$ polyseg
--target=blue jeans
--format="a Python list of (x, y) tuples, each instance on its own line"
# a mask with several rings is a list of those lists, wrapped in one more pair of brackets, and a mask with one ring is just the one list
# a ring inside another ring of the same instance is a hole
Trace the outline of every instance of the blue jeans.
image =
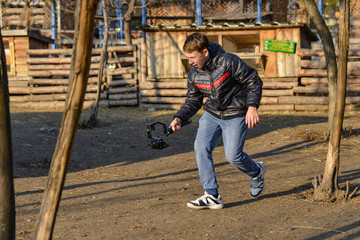
[(258, 166), (243, 150), (245, 140), (247, 131), (247, 126), (245, 123), (245, 117), (241, 117), (225, 120), (219, 119), (207, 112), (205, 112), (199, 122), (199, 126), (194, 146), (196, 159), (198, 167), (201, 184), (205, 190), (215, 190), (216, 192), (219, 186), (217, 182), (212, 155), (212, 152), (216, 145), (218, 139), (222, 133), (222, 135), (226, 158), (229, 163), (243, 173), (250, 177), (255, 177), (258, 171)]

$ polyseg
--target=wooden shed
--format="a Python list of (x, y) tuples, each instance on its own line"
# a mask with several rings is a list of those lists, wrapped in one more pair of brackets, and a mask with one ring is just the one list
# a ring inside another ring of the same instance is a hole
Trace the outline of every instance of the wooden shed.
[[(50, 44), (54, 43), (54, 40), (45, 36), (41, 35), (38, 31), (31, 31), (24, 29), (19, 30), (3, 30), (2, 32), (3, 40), (5, 48), (7, 65), (9, 78), (9, 86), (19, 85), (28, 76), (28, 63), (25, 61), (28, 57), (27, 50), (32, 49), (49, 49)], [(24, 84), (27, 86), (27, 82), (25, 80)]]
[[(201, 26), (194, 25), (190, 26), (149, 26), (142, 29), (146, 32), (147, 50), (147, 62), (148, 78), (153, 79), (160, 79), (183, 78), (186, 74), (187, 67), (185, 60), (181, 64), (181, 59), (184, 59), (182, 48), (184, 42), (187, 36), (197, 31), (202, 32), (207, 35), (210, 41), (216, 42), (223, 46), (225, 51), (234, 53), (238, 55), (249, 64), (257, 68), (261, 76), (268, 77), (296, 77), (299, 66), (300, 57), (296, 55), (296, 49), (305, 48), (311, 48), (311, 41), (315, 41), (318, 39), (305, 24), (248, 24), (228, 25), (230, 24), (216, 25), (209, 24)], [(290, 53), (266, 49), (267, 40), (286, 42), (295, 44), (295, 50)]]
[(199, 26), (195, 25), (185, 26), (167, 26), (163, 25), (143, 27), (143, 30), (146, 34), (146, 51), (147, 58), (143, 65), (143, 76), (140, 83), (140, 102), (142, 108), (153, 108), (162, 109), (177, 108), (184, 103), (187, 88), (186, 79), (189, 68), (188, 61), (181, 50), (187, 36), (195, 32), (203, 32), (211, 41), (219, 43), (225, 51), (235, 53), (247, 63), (257, 69), (264, 82), (262, 103), (261, 110), (294, 110), (294, 104), (279, 104), (279, 99), (283, 96), (293, 96), (293, 87), (298, 86), (298, 73), (301, 57), (295, 53), (300, 49), (311, 49), (311, 41), (317, 41), (316, 37), (305, 24), (248, 24), (241, 23), (234, 25), (227, 24), (217, 25), (210, 24)]

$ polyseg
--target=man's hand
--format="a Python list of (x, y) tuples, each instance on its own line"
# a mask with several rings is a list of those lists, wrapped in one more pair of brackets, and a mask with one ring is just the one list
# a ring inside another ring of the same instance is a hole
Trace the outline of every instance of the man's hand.
[(259, 122), (259, 118), (258, 113), (256, 107), (249, 106), (247, 112), (245, 120), (245, 123), (249, 126), (247, 127), (252, 128), (256, 126)]
[(175, 133), (181, 130), (181, 124), (180, 126), (181, 120), (180, 118), (174, 118), (174, 119), (171, 123), (169, 127), (173, 130), (174, 134)]

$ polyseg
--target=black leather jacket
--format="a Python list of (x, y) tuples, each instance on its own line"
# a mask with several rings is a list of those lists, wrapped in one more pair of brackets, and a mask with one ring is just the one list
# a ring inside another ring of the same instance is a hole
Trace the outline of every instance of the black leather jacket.
[(219, 44), (210, 42), (209, 48), (210, 58), (202, 69), (192, 66), (188, 74), (188, 79), (187, 83), (188, 89), (185, 103), (173, 117), (179, 117), (182, 121), (186, 121), (194, 115), (201, 107), (203, 103), (203, 98), (208, 97), (203, 109), (216, 117), (222, 119), (229, 119), (246, 115), (248, 106), (259, 107), (262, 91), (262, 81), (258, 75), (257, 71), (242, 61), (238, 56), (224, 51)]

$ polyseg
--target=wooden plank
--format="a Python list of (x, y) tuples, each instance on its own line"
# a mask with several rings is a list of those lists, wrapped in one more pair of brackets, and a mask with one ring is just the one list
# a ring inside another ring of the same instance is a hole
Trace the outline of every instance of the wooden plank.
[(325, 61), (306, 60), (301, 60), (299, 64), (300, 66), (300, 67), (304, 68), (319, 69), (326, 69), (326, 65)]
[(274, 104), (278, 104), (278, 97), (262, 97), (260, 102), (261, 106), (263, 104), (267, 105), (265, 104), (271, 104), (269, 105)]
[(148, 37), (146, 42), (148, 51), (147, 57), (147, 61), (148, 65), (147, 64), (148, 70), (147, 68), (148, 76), (151, 78), (155, 79), (157, 78), (155, 66), (156, 59), (155, 56), (155, 36), (156, 36), (154, 32), (151, 32), (147, 33), (147, 35)]
[[(286, 53), (276, 52), (276, 56), (278, 69), (278, 76), (281, 77), (286, 77)], [(285, 36), (284, 29), (276, 29), (275, 33), (276, 37), (276, 40), (286, 40)]]
[(115, 87), (129, 85), (135, 85), (137, 84), (137, 80), (135, 79), (125, 79), (123, 80), (113, 80), (108, 84), (110, 88), (111, 87)]
[[(32, 102), (51, 101), (66, 101), (67, 97), (67, 93), (61, 93), (57, 94), (48, 94), (34, 95), (14, 96), (10, 96), (10, 101), (17, 102)], [(96, 93), (86, 93), (84, 99), (87, 100), (95, 100), (96, 98)], [(100, 96), (100, 99), (104, 99), (106, 98), (106, 94), (102, 93)]]
[[(325, 69), (300, 69), (298, 72), (298, 76), (301, 77), (327, 77), (327, 70)], [(347, 75), (350, 76), (360, 76), (360, 68), (351, 68), (349, 65)]]
[[(72, 54), (72, 49), (31, 49), (27, 50), (27, 53), (31, 55), (40, 55), (59, 54)], [(109, 46), (108, 48), (108, 52), (128, 52), (135, 51), (136, 49), (136, 45), (132, 45), (128, 46)], [(94, 48), (92, 51), (93, 54), (99, 54), (101, 53), (101, 49), (99, 48)]]
[(294, 104), (279, 104), (275, 105), (260, 105), (259, 110), (259, 112), (274, 111), (293, 111), (294, 109)]
[(285, 89), (277, 90), (271, 89), (273, 90), (263, 89), (262, 94), (263, 97), (276, 96), (293, 96), (293, 89)]
[[(47, 64), (49, 65), (31, 65), (29, 66), (29, 70), (70, 70), (71, 66), (71, 64), (63, 64), (59, 65), (51, 64), (53, 65)], [(94, 63), (90, 65), (90, 69), (99, 69), (100, 65), (101, 64), (95, 63)]]
[(171, 89), (172, 90), (164, 89), (160, 89), (156, 90), (141, 90), (141, 96), (150, 97), (155, 97), (160, 96), (158, 97), (165, 96), (175, 96), (177, 97), (186, 96), (186, 94), (187, 90)]
[[(67, 76), (71, 73), (67, 70), (47, 70), (45, 71), (29, 71), (28, 74), (29, 76), (36, 77), (50, 77), (55, 75), (60, 76)], [(90, 70), (89, 73), (89, 75), (98, 75), (99, 70)]]
[(112, 100), (110, 101), (109, 99), (109, 103), (108, 103), (110, 107), (113, 106), (134, 106), (138, 104), (138, 103), (137, 99), (132, 99), (134, 100)]
[[(3, 9), (2, 10), (4, 15), (7, 14), (22, 14), (24, 10), (24, 8), (9, 8), (3, 7)], [(46, 10), (46, 8), (30, 8), (30, 13), (33, 14), (45, 14)]]
[[(311, 86), (303, 87), (299, 86), (293, 88), (294, 93), (303, 93), (320, 94), (328, 94), (328, 87), (326, 86)], [(359, 92), (360, 94), (360, 86), (349, 86), (349, 84), (346, 88), (346, 92)]]
[(141, 51), (140, 56), (141, 54), (140, 60), (141, 78), (141, 82), (145, 82), (146, 81), (147, 73), (147, 45), (144, 38), (142, 38), (141, 41)]
[[(69, 81), (67, 78), (63, 79), (47, 79), (49, 78), (43, 79), (33, 78), (28, 80), (28, 84), (31, 85), (37, 84), (42, 85), (68, 85)], [(89, 78), (88, 79), (88, 84), (97, 84), (98, 80), (98, 78), (96, 77), (91, 77)]]
[[(32, 94), (38, 94), (55, 93), (66, 93), (68, 90), (68, 86), (48, 86), (46, 87), (29, 87), (29, 93)], [(88, 85), (86, 89), (87, 92), (96, 92), (97, 90), (97, 86), (93, 85)]]
[(27, 86), (25, 87), (13, 87), (9, 86), (9, 94), (30, 94), (29, 88)]
[(169, 78), (159, 79), (148, 77), (147, 76), (146, 81), (153, 82), (187, 82), (187, 78)]
[(326, 85), (325, 87), (319, 86), (310, 86), (304, 87), (298, 86), (293, 88), (294, 93), (303, 93), (320, 94), (327, 94), (328, 92), (328, 88)]
[(127, 93), (125, 94), (112, 94), (108, 96), (108, 99), (111, 100), (124, 100), (133, 99), (137, 99), (137, 93)]
[(264, 49), (264, 45), (265, 39), (274, 39), (275, 37), (275, 31), (273, 30), (265, 30), (267, 31), (263, 31), (261, 35), (260, 33), (260, 53), (263, 53), (266, 57), (266, 62), (265, 66), (264, 75), (267, 77), (275, 77), (279, 75), (277, 73), (278, 69), (276, 58), (276, 52), (265, 51)]
[(130, 74), (134, 74), (138, 71), (136, 69), (132, 68), (122, 68), (124, 69), (120, 69), (111, 71), (110, 70), (108, 74), (112, 76), (117, 75)]
[[(30, 64), (70, 64), (71, 62), (71, 56), (67, 57), (60, 56), (58, 57), (46, 57), (42, 58), (34, 57), (28, 57), (26, 58), (26, 62)], [(100, 61), (100, 57), (98, 56), (94, 56), (92, 57), (91, 58), (91, 64), (96, 63)]]
[(298, 82), (298, 77), (263, 77), (261, 78), (263, 82)]
[(312, 104), (308, 104), (304, 105), (296, 104), (294, 110), (297, 111), (328, 111), (328, 104), (316, 104), (318, 105)]
[[(51, 109), (52, 110), (63, 110), (65, 106), (65, 101), (42, 101), (40, 102), (10, 102), (10, 107), (11, 109), (15, 108), (28, 109), (47, 110), (47, 111)], [(94, 103), (94, 101), (84, 101), (83, 105), (83, 109), (89, 109)]]
[(278, 101), (279, 104), (328, 104), (328, 97), (322, 96), (279, 96)]
[(141, 100), (143, 103), (147, 103), (164, 104), (184, 104), (185, 102), (185, 97), (150, 97), (142, 97)]
[(183, 105), (179, 104), (148, 104), (142, 103), (141, 105), (141, 109), (145, 109), (144, 110), (148, 109), (165, 110), (177, 110)]
[[(322, 84), (326, 84), (327, 86), (328, 82), (328, 78), (324, 77), (303, 77), (300, 79), (301, 85), (310, 85), (314, 84), (317, 85)], [(360, 84), (360, 80), (359, 78), (359, 82)]]
[(129, 87), (115, 88), (111, 88), (107, 89), (107, 93), (110, 94), (126, 93), (133, 92), (131, 93), (136, 92), (137, 92), (137, 86), (132, 86), (134, 87)]
[(185, 82), (146, 82), (140, 84), (140, 88), (144, 90), (155, 89), (187, 89), (187, 83)]
[[(327, 68), (326, 63), (325, 61), (311, 60), (301, 60), (299, 64), (301, 68), (318, 69), (325, 69)], [(348, 62), (348, 68), (351, 69), (356, 69), (359, 64), (359, 62)]]
[(108, 62), (108, 64), (126, 63), (132, 62), (136, 62), (136, 58), (134, 57), (121, 57), (117, 58), (109, 58), (107, 62)]
[[(320, 50), (304, 49), (300, 49), (297, 51), (297, 55), (301, 57), (310, 56), (325, 56), (325, 55), (324, 51)], [(348, 56), (360, 56), (360, 50), (349, 50)], [(336, 56), (338, 56), (338, 51), (336, 51)]]
[(28, 83), (27, 81), (19, 80), (9, 80), (8, 82), (8, 86), (11, 87), (28, 87)]
[(293, 87), (298, 85), (298, 83), (296, 82), (263, 82), (263, 89), (289, 89), (293, 88)]

